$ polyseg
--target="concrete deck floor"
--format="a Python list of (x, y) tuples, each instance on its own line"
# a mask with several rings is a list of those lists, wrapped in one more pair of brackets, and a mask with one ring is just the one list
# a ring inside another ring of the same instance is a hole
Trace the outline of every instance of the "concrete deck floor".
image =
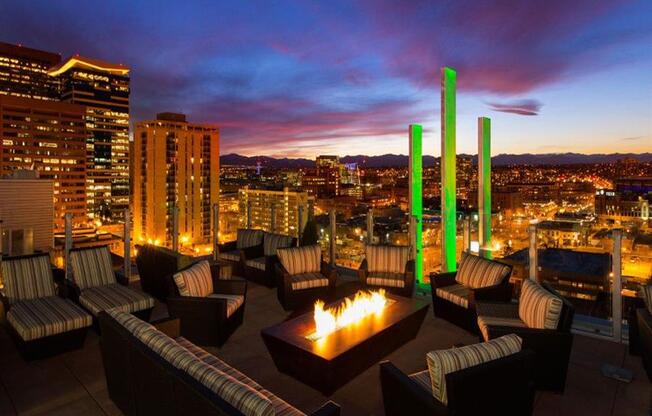
[[(27, 363), (21, 359), (3, 327), (0, 331), (0, 415), (119, 415), (120, 412), (108, 397), (99, 347), (99, 337), (91, 332), (83, 349), (48, 359)], [(565, 394), (539, 393), (536, 398), (535, 415), (594, 415), (652, 415), (652, 387), (645, 374), (639, 358), (628, 355), (626, 346), (576, 335), (574, 343)], [(278, 303), (275, 291), (250, 283), (244, 323), (221, 349), (207, 348), (213, 353), (251, 377), (273, 392), (305, 412), (313, 410), (328, 399), (315, 390), (277, 371), (260, 337), (261, 328), (280, 322), (287, 316)], [(474, 343), (476, 338), (463, 330), (445, 321), (435, 318), (431, 309), (416, 339), (408, 343), (387, 357), (407, 373), (425, 369), (425, 354), (432, 349), (448, 348), (457, 343)], [(342, 405), (342, 415), (383, 415), (382, 400), (379, 383), (378, 366), (373, 366), (336, 392), (330, 399)], [(634, 382), (626, 384), (602, 376), (599, 369), (604, 362), (627, 368), (634, 371)], [(160, 304), (155, 312), (160, 316), (166, 314), (165, 307)]]

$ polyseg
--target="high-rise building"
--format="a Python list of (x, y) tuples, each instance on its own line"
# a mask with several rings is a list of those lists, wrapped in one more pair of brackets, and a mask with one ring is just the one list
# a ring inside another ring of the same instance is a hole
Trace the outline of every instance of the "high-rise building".
[(5, 95), (39, 99), (54, 100), (59, 100), (58, 78), (49, 75), (48, 70), (61, 61), (61, 55), (16, 45), (0, 42), (0, 96)]
[(132, 191), (133, 203), (134, 238), (138, 241), (151, 241), (159, 244), (170, 245), (172, 241), (174, 208), (178, 208), (178, 230), (181, 244), (189, 246), (211, 242), (212, 220), (212, 205), (219, 200), (219, 129), (216, 125), (193, 124), (187, 122), (184, 114), (160, 113), (155, 120), (139, 122), (135, 126), (133, 153), (134, 162), (132, 174), (134, 178)]
[(87, 152), (87, 171), (86, 184), (89, 218), (118, 219), (123, 215), (123, 210), (129, 206), (129, 99), (130, 87), (129, 68), (121, 64), (115, 64), (76, 55), (51, 68), (48, 75), (59, 79), (60, 99), (67, 102), (84, 105), (86, 109), (86, 123), (89, 134), (86, 148)]
[[(302, 229), (308, 219), (308, 213), (309, 199), (313, 199), (306, 192), (294, 191), (287, 187), (282, 190), (254, 189), (246, 187), (239, 189), (238, 195), (240, 218), (240, 228), (247, 228), (248, 212), (250, 208), (251, 218), (251, 228), (263, 229), (268, 231), (298, 237), (299, 206), (303, 207)], [(274, 222), (273, 217), (272, 212), (274, 212)]]
[(53, 191), (55, 227), (62, 228), (64, 213), (71, 212), (75, 223), (87, 222), (85, 182), (86, 174), (85, 163), (87, 132), (85, 122), (86, 110), (83, 106), (60, 102), (4, 96), (0, 96), (0, 176), (7, 176), (20, 169), (36, 170), (41, 178), (51, 180), (54, 184)]

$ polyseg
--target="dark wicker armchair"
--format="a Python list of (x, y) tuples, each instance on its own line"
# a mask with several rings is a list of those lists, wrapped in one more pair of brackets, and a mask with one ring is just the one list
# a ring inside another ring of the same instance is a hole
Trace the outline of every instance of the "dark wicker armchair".
[(237, 276), (244, 276), (244, 264), (247, 259), (252, 259), (261, 257), (264, 253), (263, 246), (263, 241), (264, 231), (256, 229), (238, 229), (236, 241), (229, 242), (218, 246), (220, 260), (226, 261), (231, 263), (233, 268), (233, 274)]
[(169, 295), (169, 289), (168, 278), (175, 273), (191, 264), (193, 262), (192, 258), (169, 249), (162, 247), (146, 244), (147, 245), (137, 246), (137, 252), (136, 261), (142, 290), (154, 297), (164, 303)]
[(412, 297), (414, 291), (415, 277), (413, 260), (408, 260), (409, 254), (409, 248), (402, 246), (391, 246), (367, 245), (365, 258), (359, 267), (358, 274), (360, 280), (363, 284), (371, 289), (376, 288), (381, 288), (398, 295), (408, 297)]
[(380, 374), (385, 416), (401, 416), (405, 415), (416, 416), (449, 415), (473, 416), (482, 414), (491, 415), (531, 415), (535, 391), (532, 376), (534, 353), (528, 350), (524, 350), (515, 354), (471, 367), (449, 373), (445, 376), (449, 402), (445, 404), (433, 397), (428, 370), (408, 375), (404, 373), (389, 361), (380, 363)]
[[(243, 322), (246, 300), (247, 282), (243, 280), (220, 279), (220, 264), (212, 264), (210, 268), (213, 289), (213, 293), (203, 297), (187, 296), (182, 297), (172, 275), (168, 279), (170, 296), (167, 300), (169, 316), (180, 319), (180, 330), (182, 336), (199, 345), (221, 346), (229, 337)], [(193, 265), (179, 272), (190, 269)]]
[(273, 287), (276, 285), (275, 272), (275, 266), (278, 262), (277, 250), (280, 248), (287, 248), (296, 246), (296, 238), (284, 235), (269, 233), (265, 232), (263, 239), (263, 251), (262, 256), (256, 257), (249, 257), (258, 254), (256, 250), (244, 250), (244, 277), (249, 280), (262, 284), (268, 287)]
[(21, 355), (28, 360), (47, 357), (82, 347), (88, 328), (92, 323), (92, 317), (71, 301), (64, 298), (65, 291), (60, 290), (58, 295), (55, 280), (63, 284), (63, 270), (52, 269), (49, 253), (8, 257), (2, 260), (2, 273), (4, 285), (0, 297), (6, 318), (6, 328), (14, 340)]
[[(481, 333), (480, 340), (488, 340), (514, 333), (523, 339), (523, 348), (531, 349), (536, 353), (535, 368), (535, 382), (538, 389), (564, 392), (573, 338), (571, 328), (574, 315), (574, 306), (545, 283), (539, 286), (562, 301), (556, 327), (549, 329), (530, 326), (520, 318), (519, 304), (511, 303), (479, 303), (477, 307), (478, 323)], [(523, 289), (519, 303), (523, 301)]]
[(321, 260), (321, 250), (319, 245), (279, 249), (278, 254), (280, 261), (276, 264), (277, 294), (279, 301), (285, 310), (293, 310), (307, 305), (318, 299), (326, 300), (335, 288), (337, 277), (336, 270)]
[(434, 273), (430, 275), (431, 290), (433, 302), (433, 311), (435, 316), (442, 318), (473, 333), (478, 333), (476, 314), (476, 303), (482, 301), (491, 301), (506, 302), (510, 300), (512, 295), (512, 287), (509, 281), (512, 269), (510, 265), (464, 253), (457, 272), (445, 273)]

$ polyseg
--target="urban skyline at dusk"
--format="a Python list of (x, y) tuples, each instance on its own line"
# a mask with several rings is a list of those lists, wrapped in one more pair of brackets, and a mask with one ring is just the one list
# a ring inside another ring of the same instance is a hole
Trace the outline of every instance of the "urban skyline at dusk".
[(469, 1), (444, 4), (373, 2), (319, 4), (292, 2), (282, 7), (265, 2), (249, 3), (229, 2), (189, 4), (181, 10), (166, 2), (151, 8), (146, 2), (118, 7), (119, 2), (78, 4), (67, 2), (29, 4), (9, 1), (0, 5), (0, 19), (4, 41), (60, 53), (64, 57), (76, 54), (122, 63), (131, 69), (131, 122), (149, 119), (162, 110), (183, 112), (196, 121), (219, 124), (221, 131), (221, 153), (314, 158), (317, 154), (408, 154), (407, 129), (410, 122), (424, 125), (424, 154), (439, 156), (439, 66), (448, 65), (458, 70), (458, 153), (476, 154), (476, 116), (492, 117), (492, 153), (619, 153), (649, 151), (652, 140), (652, 48), (652, 5), (647, 2), (574, 2), (571, 6), (560, 2), (533, 2), (483, 6)]

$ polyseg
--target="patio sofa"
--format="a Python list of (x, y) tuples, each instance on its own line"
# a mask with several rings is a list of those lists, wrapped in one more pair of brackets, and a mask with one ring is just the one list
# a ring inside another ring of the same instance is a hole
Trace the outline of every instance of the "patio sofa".
[[(22, 356), (28, 360), (50, 356), (66, 351), (83, 347), (87, 329), (92, 323), (92, 316), (69, 300), (58, 296), (49, 253), (22, 256), (8, 257), (3, 259), (1, 273), (4, 284), (0, 297), (5, 312), (8, 331), (15, 341)], [(64, 271), (58, 270), (59, 274)]]
[(512, 269), (510, 265), (487, 259), (467, 253), (463, 253), (457, 272), (445, 273), (432, 273), (430, 277), (434, 316), (444, 319), (473, 333), (478, 333), (476, 314), (476, 303), (480, 301), (493, 301), (506, 302), (510, 300), (512, 295), (512, 287), (509, 282)]
[(401, 246), (371, 245), (367, 245), (365, 249), (365, 257), (360, 266), (358, 272), (359, 279), (363, 284), (371, 289), (381, 288), (401, 296), (410, 297), (413, 295), (415, 279), (414, 266), (414, 261), (409, 259), (409, 247)]
[[(179, 337), (178, 328), (174, 321), (163, 322), (155, 327), (131, 315), (114, 310), (100, 313), (99, 318), (102, 334), (100, 344), (105, 371), (109, 397), (125, 415), (183, 416), (188, 415), (206, 416), (229, 415), (306, 415), (242, 373), (184, 338)], [(310, 415), (318, 416), (338, 416), (340, 409), (335, 403), (328, 402)]]
[(264, 232), (263, 239), (263, 251), (262, 256), (249, 258), (245, 250), (244, 269), (244, 277), (249, 280), (262, 284), (268, 287), (273, 287), (276, 285), (275, 272), (275, 266), (278, 262), (277, 250), (280, 248), (288, 248), (296, 245), (296, 238), (285, 235)]
[(161, 302), (165, 302), (169, 294), (168, 278), (178, 271), (190, 265), (193, 261), (192, 257), (184, 255), (169, 249), (151, 244), (146, 244), (141, 246), (137, 246), (136, 264), (137, 264), (141, 287), (144, 292), (149, 294)]
[(405, 415), (416, 416), (449, 415), (471, 416), (480, 415), (531, 415), (534, 396), (533, 370), (534, 352), (521, 348), (521, 341), (518, 336), (510, 335), (488, 342), (445, 350), (434, 351), (427, 354), (428, 369), (408, 375), (404, 373), (389, 361), (380, 363), (380, 376), (385, 416), (400, 416)]
[(170, 296), (167, 301), (169, 315), (180, 319), (181, 335), (193, 342), (200, 345), (221, 346), (228, 338), (243, 322), (246, 299), (247, 282), (243, 280), (220, 279), (220, 271), (221, 265), (217, 264), (210, 265), (208, 261), (203, 260), (183, 269), (168, 278)]
[(477, 320), (481, 335), (481, 339), (486, 341), (508, 334), (516, 334), (523, 339), (523, 347), (533, 350), (536, 354), (535, 367), (535, 382), (538, 389), (564, 392), (573, 338), (571, 330), (575, 307), (546, 284), (540, 284), (530, 279), (524, 279), (518, 304), (514, 303), (477, 303)]
[(335, 288), (337, 274), (335, 270), (322, 260), (320, 245), (312, 245), (292, 248), (277, 249), (280, 262), (276, 264), (277, 294), (279, 301), (285, 310), (292, 310), (306, 306), (318, 299), (326, 300)]
[(94, 318), (94, 325), (98, 328), (96, 318), (101, 311), (115, 308), (125, 312), (132, 313), (145, 320), (149, 320), (155, 302), (154, 298), (140, 291), (129, 287), (129, 282), (121, 272), (114, 271), (111, 258), (111, 254), (107, 246), (75, 249), (70, 251), (70, 266), (72, 274), (66, 281), (67, 296), (88, 311)]

